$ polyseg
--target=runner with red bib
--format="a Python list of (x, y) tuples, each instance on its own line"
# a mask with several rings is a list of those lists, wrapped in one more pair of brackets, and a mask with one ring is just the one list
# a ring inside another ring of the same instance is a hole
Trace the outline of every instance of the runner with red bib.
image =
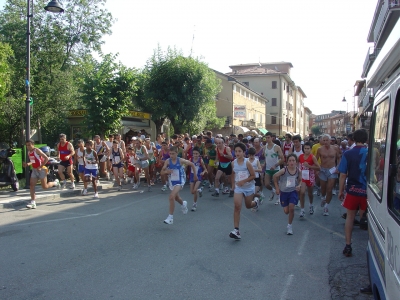
[(292, 141), (292, 135), (288, 134), (286, 134), (285, 137), (285, 142), (283, 142), (282, 147), (282, 151), (284, 155), (285, 163), (286, 161), (286, 157), (290, 154), (290, 150), (292, 149), (294, 145)]
[(319, 170), (320, 167), (316, 158), (311, 152), (311, 145), (308, 141), (304, 145), (304, 153), (299, 156), (299, 168), (302, 173), (302, 180), (300, 192), (300, 205), (301, 209), (300, 218), (303, 218), (305, 215), (304, 211), (305, 199), (305, 192), (307, 188), (307, 190), (310, 204), (309, 209), (309, 213), (312, 214), (314, 213), (313, 202), (313, 188), (315, 181), (315, 171)]
[(30, 178), (30, 191), (31, 201), (26, 207), (30, 209), (36, 209), (36, 201), (35, 188), (38, 181), (40, 178), (42, 188), (47, 189), (55, 186), (59, 187), (60, 185), (58, 179), (53, 182), (47, 183), (47, 167), (44, 167), (48, 161), (48, 157), (39, 149), (35, 147), (34, 142), (31, 138), (30, 140), (26, 141), (26, 148), (28, 152), (29, 162), (23, 162), (24, 167), (28, 166), (32, 167)]
[(72, 173), (73, 164), (72, 157), (74, 156), (75, 152), (73, 146), (70, 142), (68, 142), (66, 138), (67, 138), (65, 134), (60, 134), (59, 137), (60, 141), (57, 146), (58, 152), (58, 157), (60, 161), (58, 168), (58, 173), (62, 181), (63, 181), (62, 188), (66, 188), (66, 179), (63, 173), (66, 168), (68, 176), (71, 180), (71, 184), (70, 188), (73, 189), (75, 188), (73, 172)]
[(234, 191), (229, 189), (230, 184), (231, 186), (230, 176), (232, 173), (232, 167), (231, 162), (233, 158), (231, 148), (226, 146), (225, 146), (223, 138), (217, 138), (215, 139), (217, 154), (217, 160), (214, 164), (218, 166), (217, 172), (215, 178), (215, 190), (212, 196), (219, 197), (219, 189), (220, 179), (223, 174), (225, 174), (225, 182), (226, 186), (223, 192), (225, 194), (229, 194), (229, 197), (233, 197)]

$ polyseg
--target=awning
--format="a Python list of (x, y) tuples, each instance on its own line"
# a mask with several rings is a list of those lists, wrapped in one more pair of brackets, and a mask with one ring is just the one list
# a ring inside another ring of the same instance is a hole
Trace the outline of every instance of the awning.
[(258, 128), (258, 130), (263, 134), (265, 134), (269, 131), (263, 128)]
[(239, 131), (242, 130), (244, 134), (245, 133), (247, 132), (250, 131), (247, 127), (240, 126), (236, 126)]

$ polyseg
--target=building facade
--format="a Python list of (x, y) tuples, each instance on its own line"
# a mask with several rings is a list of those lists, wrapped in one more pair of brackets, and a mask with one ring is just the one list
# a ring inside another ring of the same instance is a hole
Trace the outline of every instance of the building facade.
[(267, 132), (266, 127), (266, 119), (268, 98), (248, 87), (249, 86), (241, 82), (230, 76), (214, 70), (216, 76), (220, 79), (222, 88), (220, 93), (217, 95), (216, 100), (217, 116), (225, 118), (225, 124), (224, 128), (216, 130), (220, 133), (224, 135), (244, 133), (257, 134), (264, 134)]
[(290, 71), (293, 66), (290, 62), (274, 62), (270, 63), (258, 63), (234, 65), (230, 66), (232, 71), (226, 74), (236, 79), (255, 91), (268, 98), (266, 120), (266, 129), (280, 136), (287, 133), (304, 135), (304, 100), (306, 96), (303, 90), (295, 85), (295, 83), (290, 76)]

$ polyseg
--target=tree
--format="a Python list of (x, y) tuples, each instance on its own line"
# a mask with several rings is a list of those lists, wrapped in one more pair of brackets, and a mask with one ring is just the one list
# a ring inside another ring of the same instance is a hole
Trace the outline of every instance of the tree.
[(186, 129), (196, 129), (197, 132), (206, 126), (208, 120), (216, 120), (215, 109), (215, 97), (221, 88), (220, 83), (215, 74), (206, 64), (197, 59), (190, 57), (184, 57), (179, 51), (168, 48), (165, 54), (159, 47), (148, 61), (143, 71), (141, 81), (142, 93), (136, 100), (137, 104), (142, 110), (151, 112), (154, 123), (155, 121), (158, 131), (166, 118), (170, 120), (175, 132), (182, 132)]
[(82, 100), (87, 110), (87, 115), (85, 121), (90, 133), (103, 135), (114, 132), (121, 128), (121, 118), (127, 115), (129, 108), (132, 108), (132, 101), (138, 88), (137, 85), (137, 71), (126, 67), (115, 61), (116, 56), (110, 54), (102, 56), (101, 63), (94, 60), (87, 62), (88, 66), (92, 65), (92, 68), (86, 67), (86, 73), (83, 78), (81, 93), (82, 93)]
[(320, 135), (321, 134), (320, 127), (317, 125), (313, 125), (311, 128), (311, 132), (316, 136)]
[[(66, 117), (67, 110), (80, 107), (77, 77), (80, 59), (88, 53), (98, 52), (103, 42), (101, 37), (110, 33), (113, 20), (111, 15), (104, 7), (106, 0), (76, 0), (62, 1), (66, 13), (60, 14), (47, 13), (43, 8), (49, 0), (35, 0), (33, 15), (31, 19), (31, 95), (34, 100), (33, 111), (31, 119), (31, 128), (38, 128), (40, 123), (45, 129), (49, 126), (54, 128), (54, 124)], [(4, 10), (0, 12), (0, 40), (9, 44), (13, 51), (15, 56), (13, 67), (14, 72), (11, 79), (13, 84), (8, 92), (7, 97), (20, 100), (25, 98), (26, 46), (26, 0), (7, 0)], [(20, 104), (16, 101), (11, 101), (11, 104)]]

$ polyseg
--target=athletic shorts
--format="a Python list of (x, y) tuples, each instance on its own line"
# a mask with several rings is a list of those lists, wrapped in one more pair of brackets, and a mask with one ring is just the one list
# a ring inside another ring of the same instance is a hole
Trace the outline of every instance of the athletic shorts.
[(35, 178), (42, 179), (46, 178), (48, 169), (44, 167), (43, 169), (43, 167), (40, 169), (32, 169), (31, 176), (31, 178)]
[[(232, 163), (228, 163), (230, 164), (225, 168), (224, 169), (221, 165), (221, 161), (218, 165), (218, 170), (221, 170), (224, 174), (228, 176), (232, 174)], [(224, 162), (223, 164), (225, 164)]]
[(85, 166), (83, 165), (78, 165), (78, 173), (84, 173), (85, 169)]
[(251, 188), (247, 188), (245, 189), (241, 187), (235, 186), (234, 193), (237, 194), (243, 194), (245, 197), (250, 196), (255, 193), (255, 188), (253, 185)]
[(121, 162), (117, 164), (112, 164), (112, 167), (115, 168), (122, 168), (123, 166), (123, 165)]
[(89, 169), (85, 168), (85, 177), (87, 176), (91, 176), (95, 178), (97, 177), (98, 170), (96, 169)]
[(254, 179), (255, 183), (255, 186), (261, 186), (261, 179), (262, 178), (258, 177)]
[(298, 196), (298, 192), (295, 190), (296, 191), (288, 192), (280, 192), (280, 203), (282, 207), (287, 207), (291, 203), (295, 205), (297, 205), (299, 200)]
[(313, 187), (315, 182), (310, 180), (305, 180), (301, 179), (303, 180), (301, 181), (305, 183), (307, 187)]
[(64, 167), (66, 168), (72, 165), (71, 161), (69, 160), (65, 161), (60, 161), (60, 163), (59, 164)]
[(149, 164), (151, 167), (151, 165), (155, 164), (156, 160), (154, 157), (153, 159), (149, 159)]
[(214, 159), (210, 159), (208, 164), (210, 167), (214, 167), (217, 168), (215, 165), (215, 160)]
[(135, 161), (135, 166), (137, 166), (137, 165), (142, 169), (149, 167), (149, 163), (148, 160), (143, 160), (145, 161)]
[(343, 202), (342, 201), (342, 206), (350, 210), (357, 210), (359, 209), (365, 211), (367, 208), (367, 197), (365, 196), (357, 196), (347, 193), (345, 198)]
[(275, 174), (280, 170), (265, 170), (266, 175), (267, 174), (272, 178), (274, 174)]
[(328, 179), (334, 179), (338, 178), (338, 173), (333, 173), (333, 175), (330, 171), (330, 169), (326, 168), (320, 167), (319, 175), (320, 180), (324, 181), (328, 181)]
[(131, 165), (128, 166), (128, 171), (133, 172), (135, 172), (135, 167)]
[[(194, 183), (195, 182), (194, 179), (194, 174), (192, 173), (190, 173), (190, 183)], [(202, 181), (202, 176), (200, 175), (196, 176), (198, 177), (198, 181)]]

